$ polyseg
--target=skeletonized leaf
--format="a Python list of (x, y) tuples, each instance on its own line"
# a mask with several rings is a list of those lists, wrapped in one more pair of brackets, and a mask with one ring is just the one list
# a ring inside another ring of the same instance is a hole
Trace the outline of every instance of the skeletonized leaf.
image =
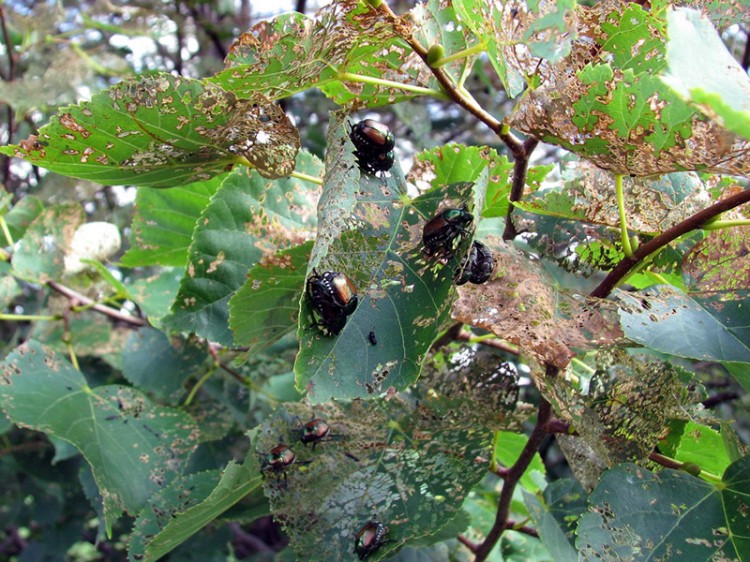
[(557, 144), (616, 174), (643, 176), (689, 170), (701, 170), (741, 175), (748, 174), (750, 143), (739, 139), (719, 125), (706, 119), (697, 111), (684, 102), (657, 77), (665, 67), (666, 22), (663, 9), (647, 11), (637, 4), (606, 0), (591, 7), (579, 6), (579, 39), (573, 42), (571, 54), (557, 64), (540, 64), (540, 85), (522, 99), (512, 119), (513, 126), (546, 142)]
[(491, 237), (482, 240), (494, 252), (496, 268), (489, 282), (482, 285), (465, 285), (459, 288), (459, 299), (454, 306), (453, 317), (457, 320), (489, 330), (499, 337), (518, 345), (542, 362), (564, 368), (575, 354), (574, 350), (590, 349), (607, 342), (613, 342), (622, 336), (615, 318), (609, 318), (605, 302), (593, 302), (566, 292), (549, 279), (542, 266), (512, 249), (496, 238)]
[[(584, 160), (579, 160), (566, 166), (563, 171), (564, 183), (558, 187), (536, 192), (514, 205), (528, 212), (555, 216), (584, 222), (616, 227), (620, 226), (614, 176)], [(629, 230), (650, 234), (658, 234), (704, 208), (710, 203), (710, 196), (696, 173), (678, 172), (658, 178), (623, 178), (624, 201)]]
[[(397, 395), (386, 401), (381, 400), (318, 404), (312, 409), (306, 404), (289, 404), (262, 428), (256, 448), (261, 453), (267, 453), (282, 440), (293, 449), (298, 457), (283, 476), (266, 475), (264, 486), (276, 518), (282, 522), (300, 558), (319, 560), (349, 559), (357, 531), (368, 521), (375, 518), (389, 528), (388, 542), (369, 556), (368, 560), (383, 560), (405, 542), (421, 539), (427, 544), (435, 541), (436, 531), (451, 521), (460, 511), (467, 494), (485, 473), (490, 432), (462, 418), (440, 415), (417, 397)], [(324, 419), (330, 426), (330, 438), (316, 444), (315, 448), (300, 446), (300, 424), (309, 421), (312, 416)]]
[(17, 424), (50, 434), (70, 442), (78, 448), (89, 463), (103, 498), (106, 522), (109, 529), (123, 511), (134, 514), (143, 507), (151, 495), (168, 484), (179, 472), (181, 466), (197, 443), (198, 429), (190, 417), (182, 412), (155, 405), (137, 389), (115, 385), (92, 388), (87, 385), (83, 375), (62, 358), (31, 339), (11, 353), (3, 364), (0, 385), (0, 402), (7, 415)]
[(258, 93), (245, 100), (211, 83), (165, 74), (158, 74), (122, 82), (94, 95), (90, 101), (65, 108), (36, 134), (16, 145), (0, 147), (0, 152), (23, 159), (61, 174), (90, 180), (107, 185), (125, 184), (170, 187), (206, 180), (229, 169), (238, 162), (248, 162), (265, 177), (274, 178), (288, 176), (294, 169), (295, 157), (300, 145), (298, 133), (283, 111)]

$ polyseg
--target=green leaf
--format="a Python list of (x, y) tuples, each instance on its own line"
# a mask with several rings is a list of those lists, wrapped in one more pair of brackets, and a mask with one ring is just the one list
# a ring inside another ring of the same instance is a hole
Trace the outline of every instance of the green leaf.
[(305, 273), (313, 242), (310, 242), (282, 251), (248, 270), (246, 282), (230, 300), (230, 325), (234, 333), (234, 341), (238, 344), (249, 348), (247, 353), (251, 355), (296, 330), (299, 311), (299, 301), (305, 282)]
[(136, 197), (136, 211), (131, 228), (130, 242), (131, 246), (121, 260), (124, 266), (131, 267), (150, 265), (171, 266), (185, 266), (188, 256), (188, 250), (197, 221), (212, 196), (227, 176), (223, 173), (210, 179), (166, 190), (146, 187), (139, 188)]
[(184, 384), (187, 379), (200, 373), (209, 354), (204, 346), (199, 346), (178, 336), (170, 338), (158, 330), (149, 327), (145, 327), (131, 333), (126, 342), (122, 352), (122, 372), (124, 377), (134, 385), (173, 405), (177, 403), (184, 390)]
[(509, 10), (505, 10), (497, 4), (474, 0), (454, 0), (453, 6), (461, 21), (481, 40), (485, 47), (491, 63), (502, 83), (509, 97), (513, 98), (523, 91), (525, 84), (524, 74), (508, 58), (505, 49), (512, 49), (514, 45), (521, 42), (521, 38), (514, 34), (518, 29), (518, 23)]
[[(651, 349), (681, 357), (710, 361), (750, 363), (750, 343), (748, 339), (747, 318), (744, 308), (737, 307), (724, 311), (697, 300), (669, 286), (660, 286), (638, 293), (617, 292), (618, 297), (625, 305), (619, 312), (622, 328), (628, 338)], [(741, 334), (736, 332), (735, 326), (746, 328)]]
[[(280, 250), (305, 240), (315, 228), (316, 218), (313, 212), (319, 195), (319, 188), (314, 184), (294, 178), (288, 178), (269, 181), (246, 169), (239, 169), (228, 176), (200, 217), (191, 243), (188, 267), (170, 316), (163, 322), (172, 329), (195, 333), (212, 341), (231, 346), (233, 340), (229, 325), (229, 299), (245, 282), (248, 269)], [(322, 169), (319, 160), (308, 153), (300, 152), (297, 169), (317, 178)]]
[[(290, 404), (262, 427), (256, 447), (259, 452), (268, 452), (283, 439), (297, 454), (296, 462), (286, 471), (286, 477), (267, 474), (264, 485), (275, 515), (281, 519), (299, 559), (321, 560), (340, 559), (343, 553), (350, 553), (356, 532), (369, 520), (375, 517), (389, 528), (388, 539), (368, 560), (380, 560), (391, 555), (405, 542), (420, 539), (424, 545), (441, 538), (432, 536), (461, 512), (464, 499), (486, 472), (486, 466), (475, 459), (487, 454), (490, 433), (475, 425), (436, 414), (432, 408), (423, 405), (418, 394), (416, 404), (413, 396), (394, 395), (390, 400), (357, 401), (316, 405), (313, 412), (306, 404)], [(301, 420), (308, 421), (313, 416), (326, 420), (330, 427), (330, 440), (317, 443), (315, 448), (299, 446)]]
[[(500, 431), (496, 436), (494, 455), (497, 462), (506, 467), (512, 466), (517, 460), (528, 440), (526, 435), (509, 431)], [(539, 490), (539, 486), (532, 476), (531, 471), (539, 471), (542, 475), (546, 474), (546, 470), (541, 458), (538, 453), (535, 453), (527, 470), (521, 478), (520, 483), (525, 490), (535, 493)]]
[[(424, 254), (421, 240), (422, 228), (440, 209), (474, 205), (473, 183), (467, 182), (433, 189), (414, 201), (412, 206), (404, 203), (405, 185), (397, 163), (385, 179), (366, 174), (358, 175), (345, 125), (330, 126), (327, 160), (328, 168), (326, 188), (321, 199), (321, 221), (311, 263), (319, 272), (330, 271), (343, 272), (352, 279), (359, 292), (359, 303), (338, 336), (326, 336), (312, 322), (312, 309), (307, 298), (303, 299), (298, 332), (301, 342), (301, 350), (295, 363), (298, 390), (306, 389), (313, 401), (320, 402), (335, 398), (367, 397), (384, 391), (389, 387), (402, 389), (416, 380), (425, 354), (448, 318), (453, 290), (453, 271), (459, 264), (458, 252), (446, 265)], [(377, 345), (372, 345), (368, 338), (370, 331), (376, 335)], [(485, 172), (480, 193), (484, 190)]]
[(507, 213), (513, 163), (509, 162), (506, 155), (499, 156), (494, 149), (473, 147), (452, 143), (418, 153), (415, 157), (415, 162), (407, 177), (407, 181), (418, 186), (421, 190), (425, 190), (428, 185), (432, 187), (464, 181), (477, 181), (484, 170), (489, 169), (489, 178), (482, 217), (504, 217)]
[(184, 275), (184, 268), (167, 268), (156, 274), (146, 278), (130, 281), (126, 284), (131, 299), (139, 305), (148, 318), (150, 324), (156, 328), (160, 327), (162, 319), (167, 315), (179, 289), (180, 282)]
[(61, 277), (64, 269), (64, 256), (68, 252), (76, 229), (85, 222), (85, 212), (80, 205), (72, 203), (65, 203), (48, 207), (35, 218), (28, 227), (24, 235), (19, 241), (12, 260), (13, 274), (25, 280), (37, 282), (43, 282)]
[(198, 430), (193, 421), (184, 413), (155, 405), (140, 392), (132, 388), (115, 385), (90, 388), (83, 376), (64, 359), (55, 355), (34, 340), (30, 340), (11, 353), (3, 364), (0, 388), (0, 404), (14, 422), (45, 432), (70, 442), (78, 448), (89, 463), (104, 500), (104, 511), (108, 530), (124, 509), (131, 514), (137, 513), (146, 503), (151, 495), (170, 482), (197, 442)]
[(587, 494), (577, 480), (570, 478), (558, 480), (549, 484), (544, 490), (542, 499), (528, 492), (524, 492), (524, 500), (533, 519), (542, 541), (556, 562), (576, 562), (578, 558), (574, 547), (578, 522), (581, 516), (587, 509)]
[(90, 101), (65, 108), (36, 134), (16, 145), (0, 147), (0, 153), (18, 157), (55, 172), (108, 185), (124, 184), (169, 187), (204, 181), (225, 171), (238, 162), (248, 162), (266, 177), (274, 178), (288, 176), (294, 170), (294, 160), (300, 145), (298, 133), (282, 110), (259, 94), (248, 100), (240, 100), (231, 92), (209, 83), (162, 73), (122, 82), (94, 95)]
[(732, 461), (727, 454), (724, 447), (724, 442), (719, 432), (707, 426), (688, 421), (684, 426), (675, 450), (672, 456), (680, 462), (697, 464), (703, 470), (716, 475), (722, 474)]
[(578, 527), (577, 547), (582, 560), (601, 560), (601, 552), (608, 552), (611, 559), (632, 560), (671, 558), (678, 553), (681, 560), (746, 560), (750, 547), (750, 518), (745, 509), (750, 488), (750, 457), (744, 457), (729, 467), (724, 475), (720, 489), (684, 472), (666, 469), (656, 474), (631, 464), (621, 465), (605, 472), (590, 498), (590, 511), (581, 517)]
[(312, 18), (296, 13), (287, 13), (257, 24), (235, 42), (226, 60), (226, 68), (210, 80), (242, 98), (260, 92), (274, 99), (286, 97), (313, 87), (319, 87), (339, 105), (355, 103), (370, 106), (381, 105), (415, 97), (415, 93), (377, 83), (353, 80), (345, 75), (388, 80), (425, 87), (437, 82), (430, 77), (426, 83), (421, 75), (424, 65), (416, 54), (409, 51), (399, 34), (399, 27), (389, 23), (368, 6), (354, 0), (347, 0), (321, 7)]
[[(678, 8), (667, 11), (668, 30), (667, 57), (669, 71), (660, 78), (683, 99), (694, 105), (705, 115), (717, 121), (728, 130), (750, 140), (750, 78), (726, 47), (710, 20), (697, 11), (686, 8)], [(696, 60), (706, 61), (706, 64), (696, 64)]]
[[(26, 196), (17, 202), (3, 217), (4, 218), (14, 242), (19, 240), (24, 234), (31, 223), (41, 214), (44, 209), (44, 204), (38, 198), (31, 196)], [(0, 245), (6, 246), (11, 244), (6, 238), (4, 231), (0, 229)]]
[(191, 475), (176, 482), (151, 499), (148, 506), (142, 510), (136, 522), (130, 548), (129, 555), (131, 560), (155, 561), (167, 554), (229, 509), (262, 483), (256, 454), (250, 451), (242, 465), (231, 461), (223, 471), (213, 471)]

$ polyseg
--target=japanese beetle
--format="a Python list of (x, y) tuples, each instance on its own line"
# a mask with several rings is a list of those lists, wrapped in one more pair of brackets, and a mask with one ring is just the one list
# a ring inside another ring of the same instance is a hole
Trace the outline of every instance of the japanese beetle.
[(296, 456), (292, 449), (283, 443), (279, 443), (268, 453), (261, 456), (261, 468), (262, 472), (277, 475), (282, 474), (286, 479), (286, 469), (295, 462)]
[(428, 256), (437, 255), (449, 260), (453, 255), (457, 239), (467, 233), (468, 228), (473, 221), (474, 216), (464, 209), (448, 208), (433, 218), (423, 227), (423, 239), (424, 251)]
[(319, 274), (314, 269), (312, 274), (307, 280), (306, 293), (312, 307), (318, 313), (320, 320), (317, 324), (322, 327), (326, 335), (338, 335), (346, 323), (346, 317), (355, 311), (358, 302), (357, 291), (351, 279), (342, 273), (329, 271)]
[(462, 285), (470, 281), (472, 284), (481, 284), (487, 281), (491, 275), (495, 265), (494, 257), (491, 251), (487, 246), (480, 242), (474, 241), (466, 258), (462, 265), (456, 272), (456, 285)]
[(350, 138), (355, 147), (355, 153), (361, 169), (368, 173), (375, 175), (379, 172), (386, 172), (393, 166), (395, 159), (393, 149), (395, 145), (395, 137), (388, 126), (371, 119), (365, 119), (352, 127)]
[(312, 417), (314, 418), (302, 425), (300, 438), (303, 444), (307, 445), (309, 443), (313, 443), (313, 451), (317, 443), (322, 441), (328, 437), (330, 432), (330, 426), (324, 419)]
[(384, 539), (388, 532), (388, 527), (375, 520), (370, 520), (359, 530), (355, 537), (354, 551), (358, 556), (360, 561), (364, 560), (386, 542)]

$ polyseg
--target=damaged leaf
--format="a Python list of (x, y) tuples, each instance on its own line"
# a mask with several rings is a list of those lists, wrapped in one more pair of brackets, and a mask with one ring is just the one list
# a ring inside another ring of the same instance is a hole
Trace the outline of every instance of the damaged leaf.
[(19, 425), (32, 428), (68, 441), (77, 447), (89, 463), (103, 499), (106, 524), (109, 530), (123, 511), (134, 515), (145, 505), (151, 495), (168, 485), (177, 475), (198, 441), (198, 429), (190, 417), (182, 412), (154, 404), (137, 389), (116, 385), (89, 388), (82, 374), (71, 366), (66, 359), (54, 354), (32, 339), (12, 352), (3, 363), (0, 381), (0, 403), (10, 419)]
[(673, 558), (678, 552), (680, 558), (686, 560), (743, 560), (750, 547), (750, 517), (747, 512), (747, 497), (749, 493), (750, 457), (744, 457), (728, 468), (723, 477), (721, 486), (715, 486), (684, 472), (668, 469), (655, 473), (631, 464), (622, 465), (605, 472), (601, 481), (590, 497), (589, 512), (582, 516), (578, 525), (576, 545), (582, 560), (614, 560), (629, 561), (642, 560), (646, 551), (652, 559)]
[[(391, 542), (385, 544), (369, 558), (382, 560), (406, 542), (419, 539), (431, 543), (436, 532), (458, 514), (468, 493), (486, 472), (490, 432), (464, 420), (441, 414), (412, 397), (397, 395), (388, 400), (354, 401), (350, 403), (317, 404), (313, 409), (304, 404), (289, 404), (262, 428), (256, 447), (262, 455), (281, 441), (294, 449), (297, 458), (283, 476), (266, 475), (264, 487), (276, 519), (282, 522), (297, 555), (306, 559), (329, 560), (341, 559), (351, 553), (355, 535), (366, 522), (374, 518), (389, 527), (388, 538)], [(324, 419), (330, 427), (329, 438), (305, 448), (300, 441), (301, 425), (313, 418)]]
[(298, 321), (299, 303), (305, 284), (305, 275), (312, 245), (312, 240), (303, 244), (264, 258), (247, 272), (247, 278), (244, 284), (229, 301), (230, 313), (229, 319), (236, 343), (249, 348), (247, 352), (250, 356), (288, 334), (296, 330)]
[[(365, 174), (360, 175), (344, 124), (330, 127), (325, 188), (321, 199), (319, 228), (309, 270), (342, 272), (351, 278), (358, 290), (358, 304), (338, 336), (326, 336), (312, 321), (312, 310), (307, 298), (302, 299), (299, 332), (301, 347), (295, 366), (298, 388), (306, 390), (311, 400), (318, 402), (336, 398), (372, 397), (393, 387), (399, 391), (415, 381), (430, 345), (447, 321), (451, 302), (454, 269), (459, 265), (459, 254), (468, 247), (469, 239), (463, 238), (462, 249), (444, 263), (423, 253), (422, 232), (427, 221), (444, 209), (465, 207), (471, 211), (476, 204), (473, 182), (453, 184), (429, 191), (409, 204), (405, 202), (406, 186), (397, 163), (386, 177), (380, 178)], [(477, 184), (477, 193), (484, 192), (485, 173)], [(368, 344), (370, 331), (374, 334), (378, 345)]]
[(495, 252), (496, 268), (488, 283), (481, 285), (464, 285), (459, 290), (460, 299), (455, 304), (452, 315), (454, 319), (491, 331), (499, 337), (517, 345), (541, 361), (564, 369), (577, 350), (592, 349), (606, 343), (613, 343), (622, 336), (616, 321), (608, 311), (605, 301), (589, 302), (585, 297), (567, 294), (548, 278), (540, 264), (534, 262), (493, 237), (482, 240)]
[[(534, 192), (523, 200), (514, 204), (519, 208), (531, 213), (548, 215), (617, 228), (620, 226), (614, 176), (584, 160), (567, 163), (562, 172), (564, 183), (560, 186)], [(679, 172), (665, 175), (659, 178), (623, 178), (624, 201), (629, 230), (646, 234), (658, 234), (680, 222), (704, 208), (712, 201), (697, 173)]]
[(300, 145), (298, 132), (281, 109), (259, 94), (240, 100), (231, 92), (209, 83), (168, 74), (155, 74), (122, 82), (94, 95), (90, 101), (65, 108), (35, 135), (17, 145), (0, 147), (0, 153), (21, 158), (55, 172), (108, 185), (128, 184), (156, 187), (172, 187), (205, 180), (226, 171), (238, 163), (248, 163), (266, 178), (287, 177), (294, 169), (295, 158)]
[(578, 6), (578, 39), (572, 43), (571, 54), (557, 64), (542, 63), (539, 70), (540, 86), (523, 98), (514, 113), (511, 125), (544, 141), (559, 145), (616, 174), (643, 176), (681, 171), (700, 170), (741, 175), (748, 174), (750, 142), (739, 139), (686, 104), (655, 75), (665, 69), (666, 22), (663, 9), (647, 11), (637, 4), (607, 0), (592, 7)]
[[(317, 221), (314, 211), (320, 192), (318, 185), (295, 178), (286, 178), (268, 181), (244, 167), (231, 173), (216, 192), (198, 220), (189, 251), (187, 270), (172, 308), (172, 314), (164, 320), (170, 327), (186, 332), (192, 332), (213, 341), (228, 345), (233, 341), (229, 325), (229, 299), (245, 282), (248, 269), (281, 249), (300, 244), (312, 236)], [(315, 177), (321, 173), (321, 162), (309, 153), (300, 152), (298, 160), (298, 170)]]
[(358, 106), (375, 106), (404, 100), (417, 95), (397, 88), (346, 79), (346, 73), (429, 87), (434, 79), (420, 58), (408, 48), (401, 36), (411, 32), (408, 18), (398, 18), (392, 22), (386, 21), (378, 12), (356, 0), (345, 0), (326, 5), (310, 17), (295, 13), (284, 14), (257, 24), (234, 43), (225, 62), (227, 68), (210, 80), (244, 99), (260, 92), (272, 99), (286, 97), (313, 87), (319, 87), (337, 103)]

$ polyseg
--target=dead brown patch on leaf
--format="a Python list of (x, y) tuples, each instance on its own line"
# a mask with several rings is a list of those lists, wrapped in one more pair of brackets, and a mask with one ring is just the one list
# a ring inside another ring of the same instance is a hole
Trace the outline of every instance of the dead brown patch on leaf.
[(613, 343), (623, 337), (616, 316), (605, 301), (588, 299), (582, 296), (572, 295), (557, 289), (544, 273), (540, 265), (496, 239), (483, 240), (493, 250), (497, 264), (494, 277), (487, 284), (462, 286), (459, 290), (459, 298), (453, 309), (453, 318), (462, 322), (489, 330), (501, 338), (517, 345), (541, 362), (564, 369), (578, 350), (586, 350)]

